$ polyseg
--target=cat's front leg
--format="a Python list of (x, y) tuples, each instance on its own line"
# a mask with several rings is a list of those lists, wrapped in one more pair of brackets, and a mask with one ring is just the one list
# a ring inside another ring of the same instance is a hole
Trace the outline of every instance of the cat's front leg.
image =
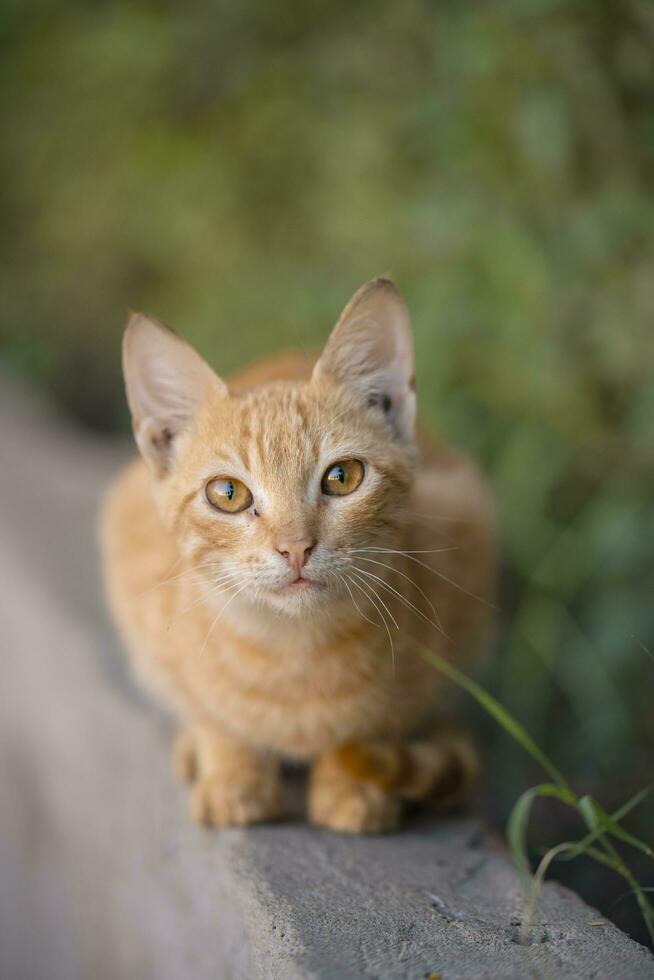
[(320, 757), (313, 765), (309, 793), (309, 814), (312, 822), (343, 832), (380, 832), (394, 829), (398, 825), (402, 801), (429, 800), (437, 809), (449, 809), (465, 801), (479, 776), (479, 762), (475, 747), (464, 733), (453, 731), (440, 731), (427, 738), (404, 743), (376, 740), (347, 744)]
[[(310, 819), (314, 823), (337, 831), (355, 833), (390, 831), (398, 826), (400, 814), (400, 800), (391, 783), (376, 766), (362, 768), (356, 764), (359, 754), (368, 750), (363, 745), (346, 745), (320, 756), (313, 765), (310, 778), (308, 805)], [(388, 746), (391, 753), (395, 754), (395, 746)]]
[(191, 783), (190, 802), (191, 815), (195, 821), (206, 826), (247, 825), (271, 820), (279, 816), (281, 802), (280, 761), (267, 753), (258, 752), (242, 744), (220, 728), (207, 722), (194, 723), (179, 733), (173, 749), (173, 768), (180, 777)]

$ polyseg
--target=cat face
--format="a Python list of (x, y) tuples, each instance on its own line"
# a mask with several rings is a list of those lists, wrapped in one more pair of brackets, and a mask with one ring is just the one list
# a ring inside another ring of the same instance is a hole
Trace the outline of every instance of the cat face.
[(367, 594), (365, 581), (351, 565), (355, 550), (374, 546), (395, 547), (407, 516), (414, 466), (414, 414), (412, 345), (406, 306), (389, 280), (375, 280), (357, 292), (344, 311), (308, 382), (270, 382), (243, 394), (233, 394), (192, 349), (161, 324), (139, 315), (132, 317), (125, 338), (125, 374), (136, 439), (152, 473), (153, 496), (167, 527), (176, 534), (181, 552), (196, 565), (210, 593), (221, 603), (240, 597), (294, 615)]

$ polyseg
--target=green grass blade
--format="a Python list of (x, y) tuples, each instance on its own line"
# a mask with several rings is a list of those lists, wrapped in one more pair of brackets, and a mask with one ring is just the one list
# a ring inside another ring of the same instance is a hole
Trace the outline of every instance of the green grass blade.
[(527, 831), (533, 804), (538, 797), (556, 797), (566, 804), (571, 805), (567, 795), (559, 786), (546, 782), (523, 792), (512, 809), (507, 824), (507, 839), (515, 861), (524, 870), (531, 873), (527, 844)]
[(546, 771), (553, 781), (566, 795), (566, 801), (572, 804), (576, 803), (576, 797), (562, 774), (535, 742), (520, 723), (491, 695), (478, 684), (451, 664), (448, 660), (430, 648), (418, 646), (419, 653), (437, 669), (474, 698), (523, 748)]
[[(649, 795), (652, 790), (652, 786), (647, 786), (642, 789), (627, 801), (612, 814), (609, 819), (616, 823), (621, 820), (630, 812), (634, 809)], [(590, 845), (596, 842), (606, 831), (607, 827), (599, 824), (589, 834), (576, 844), (573, 850), (569, 853), (565, 855), (564, 860), (571, 860), (585, 853)]]
[[(654, 908), (649, 900), (642, 887), (629, 868), (625, 864), (605, 833), (599, 840), (600, 846), (605, 850), (601, 851), (594, 847), (587, 849), (586, 853), (598, 861), (611, 867), (626, 880), (635, 895), (651, 939), (654, 944)], [(579, 810), (586, 821), (590, 829), (596, 829), (600, 824), (591, 798), (587, 796), (579, 801)]]
[(542, 858), (532, 879), (528, 902), (520, 931), (520, 940), (523, 945), (527, 945), (529, 938), (529, 933), (533, 924), (540, 896), (548, 868), (554, 859), (569, 849), (571, 845), (567, 842), (552, 847)]
[[(534, 800), (540, 795), (553, 796), (578, 810), (590, 832), (581, 842), (566, 842), (551, 849), (540, 863), (533, 885), (528, 921), (532, 920), (541, 886), (550, 863), (556, 857), (567, 852), (584, 853), (611, 868), (625, 879), (636, 898), (651, 939), (654, 944), (654, 909), (646, 893), (613, 846), (607, 835), (611, 834), (652, 856), (651, 848), (621, 828), (618, 821), (650, 792), (649, 786), (638, 793), (612, 816), (606, 813), (588, 796), (578, 799), (562, 774), (533, 740), (524, 727), (490, 694), (442, 656), (429, 648), (419, 645), (417, 649), (424, 659), (477, 701), (550, 776), (554, 783), (541, 785), (523, 793), (511, 814), (508, 831), (513, 852), (520, 866), (529, 870), (526, 842), (527, 826)], [(596, 840), (600, 847), (592, 845)]]
[[(609, 908), (609, 912), (613, 911), (616, 907), (619, 904), (627, 898), (635, 895), (636, 894), (632, 888), (619, 896), (612, 902)], [(644, 893), (654, 893), (654, 886), (641, 886), (641, 891)]]
[(595, 800), (591, 801), (600, 825), (616, 838), (646, 854), (649, 858), (654, 859), (654, 851), (648, 844), (622, 828), (618, 822), (602, 808)]

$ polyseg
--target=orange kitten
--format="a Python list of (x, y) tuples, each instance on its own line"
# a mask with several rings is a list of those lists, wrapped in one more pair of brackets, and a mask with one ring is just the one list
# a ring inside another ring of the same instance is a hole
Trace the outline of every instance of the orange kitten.
[(440, 714), (448, 693), (439, 674), (415, 650), (415, 641), (430, 643), (452, 658), (482, 639), (494, 570), (488, 498), (474, 466), (443, 446), (416, 443), (413, 347), (407, 308), (391, 281), (379, 278), (361, 288), (346, 307), (318, 361), (291, 355), (264, 361), (225, 384), (189, 345), (158, 321), (137, 313), (130, 318), (124, 338), (124, 371), (135, 436), (143, 458), (129, 466), (110, 491), (103, 516), (103, 552), (111, 608), (141, 678), (181, 721), (173, 760), (180, 775), (192, 781), (191, 806), (195, 819), (215, 825), (252, 823), (277, 817), (280, 806), (280, 759), (310, 759), (309, 816), (316, 823), (342, 831), (379, 831), (396, 826), (402, 801), (433, 795), (448, 800), (463, 792), (477, 764), (466, 738), (443, 732), (409, 740)]

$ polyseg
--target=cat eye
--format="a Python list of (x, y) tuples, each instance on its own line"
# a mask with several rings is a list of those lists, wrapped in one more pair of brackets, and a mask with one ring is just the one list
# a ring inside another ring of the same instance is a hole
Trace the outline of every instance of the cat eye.
[(329, 467), (323, 476), (321, 483), (321, 490), (325, 495), (342, 496), (350, 494), (359, 487), (363, 479), (364, 471), (363, 463), (356, 459), (350, 459), (337, 462)]
[(234, 478), (221, 476), (211, 480), (205, 487), (205, 495), (209, 503), (218, 510), (229, 513), (238, 513), (250, 507), (253, 501), (252, 494), (245, 484)]

